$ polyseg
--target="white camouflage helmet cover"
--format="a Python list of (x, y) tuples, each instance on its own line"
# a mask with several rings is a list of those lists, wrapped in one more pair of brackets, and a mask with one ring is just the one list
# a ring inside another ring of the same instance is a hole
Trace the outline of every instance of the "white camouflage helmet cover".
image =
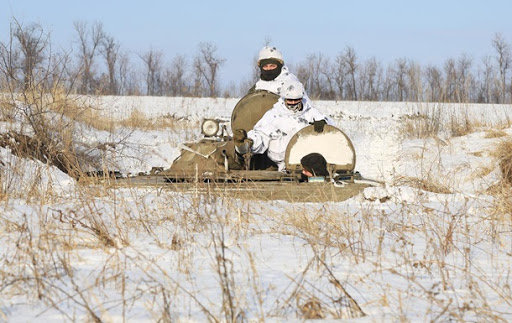
[(283, 85), (282, 91), (281, 89), (281, 94), (284, 99), (299, 99), (303, 98), (305, 92), (304, 87), (301, 82), (293, 80), (291, 80), (283, 84)]
[(266, 59), (275, 59), (281, 62), (281, 64), (285, 64), (284, 63), (283, 57), (281, 53), (276, 47), (266, 46), (260, 50), (258, 58), (258, 65), (261, 60)]

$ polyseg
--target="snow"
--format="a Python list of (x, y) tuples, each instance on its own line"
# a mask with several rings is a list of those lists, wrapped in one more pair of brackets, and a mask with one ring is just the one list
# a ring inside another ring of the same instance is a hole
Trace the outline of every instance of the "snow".
[[(230, 294), (234, 315), (249, 321), (300, 321), (304, 319), (301, 308), (315, 298), (322, 304), (324, 319), (347, 318), (345, 298), (333, 281), (337, 280), (362, 308), (366, 316), (356, 321), (440, 320), (477, 321), (512, 320), (511, 292), (512, 244), (510, 216), (498, 198), (487, 190), (500, 181), (501, 173), (492, 152), (499, 143), (512, 135), (510, 105), (442, 104), (379, 102), (340, 102), (318, 101), (314, 105), (333, 118), (337, 126), (349, 136), (356, 150), (356, 168), (365, 177), (384, 182), (344, 202), (314, 203), (291, 203), (283, 201), (248, 201), (191, 192), (179, 193), (155, 187), (123, 188), (78, 183), (56, 168), (37, 161), (17, 157), (8, 149), (0, 148), (0, 226), (1, 234), (0, 318), (10, 322), (92, 320), (94, 315), (104, 321), (183, 321), (228, 320), (222, 304)], [(83, 126), (76, 141), (82, 148), (126, 175), (149, 172), (153, 167), (168, 167), (178, 155), (180, 143), (200, 137), (197, 129), (147, 130), (120, 128), (112, 132), (102, 131)], [(120, 120), (136, 110), (151, 118), (169, 116), (196, 124), (203, 116), (228, 120), (237, 99), (210, 99), (143, 97), (81, 97), (86, 103), (100, 107), (103, 116)], [(419, 139), (405, 135), (403, 125), (420, 114), (438, 117), (442, 127), (437, 136)], [(463, 136), (451, 136), (449, 126), (454, 119), (472, 121), (479, 125)], [(1, 132), (20, 127), (19, 120), (1, 123)], [(487, 136), (488, 129), (500, 129), (507, 137)], [(438, 190), (426, 190), (419, 184), (423, 181), (437, 184)]]

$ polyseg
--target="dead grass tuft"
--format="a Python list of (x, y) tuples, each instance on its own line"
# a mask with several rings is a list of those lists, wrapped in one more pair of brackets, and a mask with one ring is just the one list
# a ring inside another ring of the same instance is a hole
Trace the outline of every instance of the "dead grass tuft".
[(12, 121), (14, 118), (14, 105), (12, 101), (8, 99), (7, 95), (3, 93), (0, 93), (0, 121)]
[(135, 108), (131, 113), (130, 116), (124, 119), (117, 123), (117, 125), (128, 128), (146, 130), (146, 131), (151, 130), (174, 129), (175, 130), (185, 129), (196, 126), (197, 128), (198, 124), (193, 122), (192, 126), (190, 121), (170, 115), (154, 118), (149, 118), (144, 115), (145, 114)]
[(512, 139), (508, 139), (499, 143), (497, 147), (494, 151), (493, 154), (498, 161), (502, 174), (502, 178), (505, 183), (512, 184)]
[(449, 132), (452, 137), (458, 137), (466, 135), (474, 132), (480, 127), (484, 125), (481, 121), (477, 120), (470, 120), (469, 116), (465, 113), (461, 115), (454, 114), (450, 115)]
[(59, 92), (55, 95), (51, 96), (51, 101), (47, 103), (50, 110), (63, 115), (70, 119), (84, 124), (98, 130), (107, 131), (111, 132), (120, 127), (125, 127), (125, 128), (146, 130), (177, 129), (175, 130), (186, 129), (194, 126), (198, 127), (197, 122), (192, 126), (190, 121), (170, 115), (154, 118), (147, 117), (144, 113), (137, 109), (132, 110), (129, 116), (121, 120), (115, 120), (114, 118), (105, 116), (101, 113), (101, 109), (81, 102), (79, 97), (75, 98), (66, 97), (64, 93)]
[(14, 92), (4, 95), (1, 106), (2, 114), (17, 118), (24, 126), (25, 130), (15, 130), (2, 134), (0, 140), (0, 146), (9, 147), (15, 155), (24, 158), (29, 157), (57, 167), (62, 171), (74, 178), (79, 178), (82, 173), (81, 166), (90, 163), (89, 157), (79, 153), (73, 139), (78, 135), (79, 128), (77, 123), (88, 119), (92, 124), (92, 120), (100, 120), (91, 108), (84, 108), (77, 99), (71, 96), (57, 85), (48, 89), (35, 85), (25, 89), (19, 93)]
[(303, 304), (299, 304), (299, 308), (303, 319), (307, 320), (318, 319), (324, 319), (326, 316), (322, 307), (322, 305), (319, 300), (315, 298), (312, 298), (308, 300)]
[(102, 116), (99, 110), (93, 107), (84, 107), (80, 108), (71, 106), (71, 110), (78, 109), (75, 111), (71, 111), (65, 112), (69, 117), (76, 121), (101, 131), (107, 131), (112, 132), (115, 128), (115, 120)]
[(403, 117), (402, 122), (401, 132), (405, 137), (412, 138), (423, 138), (438, 137), (442, 134), (447, 134), (452, 137), (457, 137), (466, 135), (474, 132), (483, 127), (496, 125), (489, 124), (481, 120), (477, 120), (470, 118), (467, 109), (462, 105), (460, 110), (451, 111), (448, 107), (441, 104), (434, 104), (432, 105), (420, 106), (420, 111), (416, 114)]
[(438, 115), (418, 114), (417, 115), (407, 116), (403, 118), (402, 123), (401, 132), (405, 137), (412, 138), (418, 138), (437, 137), (440, 131), (440, 120)]
[(499, 138), (507, 136), (507, 133), (502, 130), (490, 129), (491, 130), (487, 130), (485, 135), (484, 138), (489, 138), (487, 139), (494, 138)]
[(507, 183), (500, 186), (495, 186), (491, 193), (497, 198), (494, 207), (494, 214), (501, 220), (508, 220), (508, 221), (512, 220), (511, 216), (512, 214), (512, 185)]
[(107, 131), (112, 131), (114, 128), (114, 123), (112, 119), (101, 116), (99, 109), (87, 104), (83, 102), (84, 98), (79, 96), (70, 96), (61, 89), (55, 89), (53, 92), (45, 96), (45, 100), (44, 104), (47, 108), (47, 109), (72, 120), (89, 126), (98, 130)]
[(400, 176), (395, 179), (393, 185), (404, 185), (430, 192), (444, 194), (452, 194), (453, 192), (446, 186), (436, 181), (431, 178), (423, 179), (407, 176)]
[(505, 214), (510, 221), (510, 214), (512, 214), (512, 139), (508, 138), (500, 142), (491, 154), (496, 160), (500, 168), (502, 176), (501, 181), (490, 187), (487, 192), (496, 198), (494, 206), (491, 213), (493, 213), (497, 219), (502, 219)]
[(473, 178), (482, 178), (490, 174), (494, 169), (493, 167), (489, 166), (479, 166), (473, 173)]
[(135, 108), (128, 117), (120, 121), (118, 125), (129, 128), (137, 128), (146, 130), (154, 128), (153, 127), (153, 123), (150, 119), (146, 118), (144, 114)]

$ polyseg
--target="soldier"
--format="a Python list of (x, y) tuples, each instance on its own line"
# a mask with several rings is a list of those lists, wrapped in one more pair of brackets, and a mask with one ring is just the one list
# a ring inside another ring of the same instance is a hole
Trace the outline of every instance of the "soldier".
[[(289, 71), (288, 67), (284, 65), (283, 57), (280, 51), (275, 47), (265, 46), (260, 50), (257, 63), (260, 70), (260, 78), (256, 83), (249, 91), (249, 93), (259, 90), (265, 90), (278, 95), (281, 96), (281, 91), (284, 83), (296, 82), (300, 82), (296, 76)], [(305, 92), (304, 97), (306, 101), (311, 101)]]
[(266, 46), (260, 50), (257, 63), (260, 70), (260, 78), (256, 83), (249, 91), (250, 92), (258, 90), (265, 90), (279, 95), (283, 84), (286, 81), (298, 81), (297, 77), (288, 70), (287, 66), (284, 65), (283, 57), (280, 51), (274, 47)]
[(294, 134), (310, 124), (314, 124), (316, 132), (322, 132), (325, 124), (332, 124), (332, 121), (310, 104), (305, 95), (304, 87), (299, 81), (293, 80), (289, 80), (283, 84), (281, 96), (271, 109), (265, 113), (263, 117), (258, 121), (252, 130), (247, 133), (241, 129), (236, 129), (233, 137), (237, 153), (242, 155), (250, 152), (256, 154), (261, 154), (266, 153), (269, 158), (276, 164), (279, 171), (285, 171), (284, 159), (287, 146)]
[(300, 162), (302, 167), (302, 174), (309, 178), (310, 177), (315, 177), (320, 176), (325, 177), (329, 176), (326, 159), (319, 153), (311, 153), (301, 158)]

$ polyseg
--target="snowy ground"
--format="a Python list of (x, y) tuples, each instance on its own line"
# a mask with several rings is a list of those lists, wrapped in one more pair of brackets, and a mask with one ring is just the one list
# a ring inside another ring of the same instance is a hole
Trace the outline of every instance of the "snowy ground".
[[(323, 204), (235, 200), (227, 196), (176, 193), (156, 188), (112, 188), (108, 186), (79, 185), (55, 168), (37, 161), (17, 158), (8, 149), (0, 148), (1, 216), (0, 319), (13, 322), (78, 320), (117, 321), (200, 321), (247, 320), (294, 321), (309, 318), (342, 319), (358, 316), (347, 295), (351, 296), (365, 314), (359, 321), (448, 321), (512, 321), (512, 238), (510, 209), (487, 190), (500, 181), (501, 173), (492, 153), (498, 144), (512, 135), (510, 105), (475, 105), (318, 101), (315, 106), (333, 118), (352, 140), (357, 154), (356, 168), (366, 177), (386, 182), (384, 186), (368, 188), (359, 195), (344, 202)], [(168, 167), (179, 153), (179, 143), (199, 137), (198, 129), (138, 130), (119, 129), (112, 133), (83, 128), (79, 142), (92, 146), (107, 142), (118, 142), (115, 149), (106, 150), (103, 159), (126, 175), (147, 172), (153, 167)], [(136, 110), (150, 117), (172, 116), (195, 125), (204, 116), (229, 120), (236, 99), (149, 98), (145, 97), (92, 97), (90, 101), (106, 118), (121, 119)], [(435, 135), (421, 140), (408, 135), (405, 126), (420, 123), (418, 115), (425, 115), (442, 125)], [(461, 136), (453, 136), (454, 123), (473, 124), (472, 131)], [(429, 189), (417, 183), (434, 183), (436, 189)], [(13, 125), (6, 120), (1, 127), (4, 131)]]

